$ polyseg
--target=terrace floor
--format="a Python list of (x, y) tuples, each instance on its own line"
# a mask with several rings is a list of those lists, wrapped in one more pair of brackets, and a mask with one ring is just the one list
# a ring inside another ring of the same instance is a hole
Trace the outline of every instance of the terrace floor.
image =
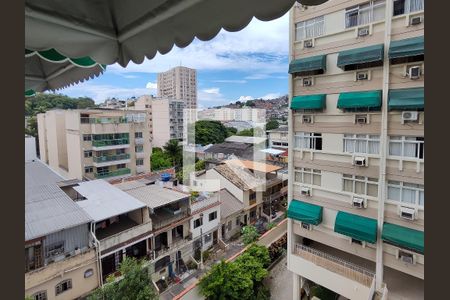
[(120, 221), (109, 225), (107, 228), (103, 229), (97, 229), (95, 233), (96, 236), (98, 240), (100, 240), (104, 239), (121, 232), (138, 225), (137, 223), (132, 220), (128, 218), (121, 218), (121, 220)]

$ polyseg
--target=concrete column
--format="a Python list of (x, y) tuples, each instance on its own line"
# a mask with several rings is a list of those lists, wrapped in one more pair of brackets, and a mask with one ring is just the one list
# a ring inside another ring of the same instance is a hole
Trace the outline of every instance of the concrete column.
[(293, 277), (293, 300), (301, 300), (300, 295), (301, 286), (300, 285), (300, 276), (294, 273), (292, 273)]

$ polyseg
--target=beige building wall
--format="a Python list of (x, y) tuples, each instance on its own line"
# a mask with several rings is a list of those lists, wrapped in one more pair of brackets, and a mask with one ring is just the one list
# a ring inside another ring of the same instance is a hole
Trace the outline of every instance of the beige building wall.
[[(95, 250), (91, 250), (87, 253), (77, 255), (59, 262), (48, 265), (44, 268), (32, 271), (25, 274), (25, 295), (32, 296), (36, 293), (46, 291), (47, 297), (46, 299), (52, 300), (65, 299), (75, 299), (82, 296), (86, 296), (90, 292), (99, 286), (99, 277)], [(59, 283), (68, 279), (72, 280), (72, 288), (56, 296), (56, 287)], [(90, 274), (90, 277), (85, 277), (85, 274)], [(92, 270), (92, 274), (89, 272), (85, 272)]]
[(195, 69), (191, 69), (186, 67), (179, 66), (158, 74), (157, 82), (158, 96), (159, 97), (182, 100), (186, 101), (185, 102), (186, 108), (197, 108), (197, 77)]

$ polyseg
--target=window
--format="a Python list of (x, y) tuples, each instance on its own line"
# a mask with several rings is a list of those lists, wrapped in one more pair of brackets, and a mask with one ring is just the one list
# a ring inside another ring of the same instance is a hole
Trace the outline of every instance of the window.
[(209, 214), (209, 221), (213, 221), (213, 220), (217, 219), (217, 211), (215, 211)]
[(239, 226), (240, 224), (240, 217), (239, 215), (236, 219), (236, 223), (235, 221), (236, 226)]
[(322, 36), (325, 32), (325, 28), (324, 17), (320, 16), (313, 19), (301, 22), (296, 23), (296, 41)]
[(83, 137), (83, 141), (91, 141), (92, 140), (92, 136), (89, 134), (84, 134)]
[(407, 13), (409, 13), (422, 10), (424, 9), (424, 0), (394, 0), (393, 16), (401, 15)]
[(137, 146), (135, 146), (135, 152), (137, 153), (145, 151), (144, 150), (143, 146), (141, 145)]
[(227, 231), (231, 231), (232, 229), (232, 221), (230, 221), (232, 220), (228, 221), (227, 227)]
[(92, 151), (88, 150), (86, 151), (84, 151), (84, 157), (87, 158), (92, 157)]
[(46, 258), (62, 254), (64, 253), (64, 241), (60, 241), (60, 242), (53, 243), (46, 246)]
[(210, 234), (206, 234), (204, 238), (204, 242), (205, 244), (210, 242), (212, 239), (212, 233), (208, 233)]
[(343, 174), (343, 191), (349, 192), (361, 195), (366, 195), (376, 197), (378, 196), (378, 179), (374, 178), (370, 178), (362, 176), (358, 176), (346, 174)]
[(136, 166), (140, 166), (144, 165), (144, 159), (136, 159)]
[(88, 166), (84, 168), (86, 174), (87, 173), (93, 173), (93, 167), (92, 166)]
[(322, 150), (322, 138), (321, 133), (314, 133), (300, 132), (296, 132), (295, 135), (295, 148), (302, 149), (307, 149)]
[(256, 192), (251, 192), (249, 196), (249, 200), (255, 200), (256, 198)]
[(424, 159), (424, 137), (416, 137), (394, 136), (389, 136), (389, 156), (405, 157), (417, 159)]
[(305, 168), (296, 168), (295, 171), (295, 182), (296, 182), (315, 185), (320, 186), (321, 184), (321, 170)]
[(351, 134), (344, 134), (344, 147), (343, 152), (350, 153), (356, 153), (375, 154), (379, 154), (380, 142), (379, 135)]
[(143, 136), (142, 132), (135, 132), (135, 138), (143, 138)]
[(56, 286), (56, 295), (58, 295), (72, 288), (72, 283), (71, 279), (69, 279), (61, 282), (57, 285)]
[(199, 219), (194, 220), (194, 228), (197, 228), (203, 225), (203, 219), (201, 218), (197, 218)]
[(35, 300), (45, 300), (49, 299), (47, 297), (47, 292), (45, 291), (40, 291), (32, 295), (32, 299)]
[(419, 184), (406, 183), (402, 182), (392, 181), (388, 181), (388, 193), (387, 197), (389, 200), (421, 206), (424, 207), (424, 186)]
[(118, 169), (126, 168), (126, 164), (118, 164), (117, 166), (117, 170)]
[(378, 0), (376, 1), (371, 1), (367, 3), (352, 7), (346, 10), (345, 21), (346, 28), (350, 28), (353, 27), (367, 24), (379, 21), (384, 19), (385, 11), (385, 0)]

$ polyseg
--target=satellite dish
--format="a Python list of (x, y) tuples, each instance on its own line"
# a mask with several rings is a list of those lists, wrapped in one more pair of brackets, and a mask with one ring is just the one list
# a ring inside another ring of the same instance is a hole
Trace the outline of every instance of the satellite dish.
[(308, 6), (316, 6), (324, 3), (330, 0), (297, 0), (297, 2), (303, 5)]

